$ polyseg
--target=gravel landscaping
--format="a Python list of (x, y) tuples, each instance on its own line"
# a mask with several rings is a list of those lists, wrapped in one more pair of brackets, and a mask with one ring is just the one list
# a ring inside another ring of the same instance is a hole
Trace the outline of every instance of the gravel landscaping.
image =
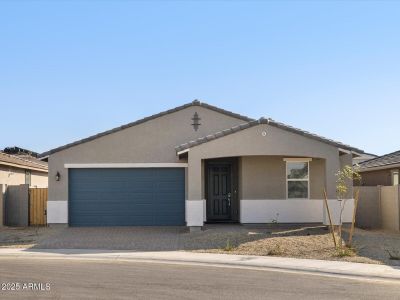
[(400, 260), (391, 258), (400, 258), (400, 233), (395, 233), (380, 231), (369, 231), (357, 229), (354, 238), (354, 252), (350, 251), (343, 256), (339, 256), (333, 245), (332, 237), (325, 226), (286, 226), (282, 225), (270, 226), (218, 225), (206, 225), (203, 231), (190, 233), (186, 227), (121, 227), (61, 228), (54, 227), (24, 228), (0, 228), (0, 247), (25, 247), (37, 249), (91, 249), (114, 250), (143, 251), (189, 251), (234, 254), (289, 257), (329, 260), (335, 260), (400, 266)]
[[(350, 250), (347, 256), (339, 256), (337, 251), (335, 250), (331, 235), (325, 226), (296, 227), (276, 228), (242, 226), (241, 230), (223, 232), (223, 230), (211, 228), (202, 232), (192, 234), (186, 243), (198, 246), (192, 251), (233, 254), (289, 257), (315, 259), (347, 261), (353, 262), (379, 264), (386, 264), (400, 266), (400, 260), (394, 260), (390, 259), (388, 252), (396, 253), (400, 248), (400, 234), (380, 231), (368, 231), (357, 229), (353, 241), (354, 252)], [(208, 240), (209, 244), (200, 249), (205, 240)], [(208, 247), (213, 243), (215, 247)]]
[(53, 234), (57, 233), (57, 230), (47, 227), (0, 227), (0, 248), (9, 247), (28, 248), (33, 247)]

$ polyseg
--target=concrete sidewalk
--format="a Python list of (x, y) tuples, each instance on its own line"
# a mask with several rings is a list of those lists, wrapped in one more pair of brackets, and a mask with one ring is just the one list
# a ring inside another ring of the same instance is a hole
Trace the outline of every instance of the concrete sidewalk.
[(59, 259), (92, 260), (104, 260), (134, 262), (153, 262), (175, 264), (184, 264), (209, 265), (226, 267), (247, 268), (261, 268), (273, 270), (314, 273), (322, 275), (334, 275), (365, 279), (400, 281), (400, 267), (346, 262), (291, 258), (219, 254), (185, 252), (177, 251), (143, 252), (131, 252), (103, 250), (73, 249), (45, 249), (41, 250), (37, 249), (9, 248), (0, 249), (0, 259), (7, 258)]

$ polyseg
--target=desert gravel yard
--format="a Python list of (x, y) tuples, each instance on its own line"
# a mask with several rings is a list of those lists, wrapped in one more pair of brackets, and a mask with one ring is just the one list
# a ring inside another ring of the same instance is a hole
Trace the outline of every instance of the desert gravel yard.
[(42, 241), (48, 238), (53, 234), (57, 234), (57, 230), (47, 227), (0, 227), (0, 248), (9, 247), (27, 248), (33, 247), (37, 245)]
[[(83, 227), (59, 228), (55, 227), (27, 228), (0, 228), (0, 247), (26, 247), (36, 249), (91, 249), (141, 251), (187, 251), (250, 255), (273, 256), (346, 261), (379, 264), (386, 264), (400, 266), (400, 233), (395, 233), (380, 231), (369, 231), (357, 229), (354, 238), (355, 253), (339, 257), (333, 246), (332, 237), (325, 226), (264, 226), (220, 225), (206, 225), (204, 231), (189, 233), (186, 227)], [(395, 259), (390, 259), (390, 255)]]
[[(393, 255), (400, 256), (400, 234), (381, 231), (369, 231), (357, 229), (353, 241), (354, 253), (348, 256), (339, 256), (337, 251), (335, 250), (331, 235), (325, 226), (294, 227), (280, 228), (269, 228), (254, 226), (242, 226), (242, 230), (235, 231), (237, 232), (211, 229), (202, 232), (191, 234), (187, 241), (186, 248), (190, 248), (190, 244), (198, 246), (194, 251), (201, 252), (224, 253), (248, 255), (273, 256), (303, 258), (314, 259), (346, 261), (363, 263), (384, 264), (400, 266), (400, 260), (390, 259), (389, 252)], [(216, 247), (200, 246), (207, 241)], [(346, 231), (343, 237), (347, 238)]]

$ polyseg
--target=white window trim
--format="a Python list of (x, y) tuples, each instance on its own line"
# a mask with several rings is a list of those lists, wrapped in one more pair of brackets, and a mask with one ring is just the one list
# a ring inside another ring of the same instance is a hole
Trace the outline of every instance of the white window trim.
[[(310, 200), (310, 164), (309, 162), (313, 159), (309, 158), (302, 159), (298, 158), (290, 159), (292, 158), (285, 158), (284, 161), (286, 162), (285, 165), (285, 169), (286, 189), (286, 199), (289, 200)], [(291, 162), (298, 162), (307, 163), (308, 171), (308, 178), (307, 180), (303, 179), (288, 179), (288, 163), (290, 163)], [(308, 189), (307, 194), (307, 198), (289, 198), (288, 195), (288, 182), (290, 181), (307, 181), (308, 185), (307, 186)]]
[(286, 162), (308, 162), (312, 161), (312, 158), (305, 158), (299, 157), (301, 158), (284, 158), (283, 160)]

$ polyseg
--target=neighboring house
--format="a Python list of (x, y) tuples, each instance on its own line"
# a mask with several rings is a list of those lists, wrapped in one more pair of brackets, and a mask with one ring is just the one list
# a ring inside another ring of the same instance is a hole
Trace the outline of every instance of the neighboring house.
[(368, 160), (360, 164), (360, 171), (362, 178), (362, 185), (367, 186), (371, 186), (384, 185), (382, 186), (399, 185), (400, 155), (400, 151), (396, 151), (379, 157)]
[(372, 154), (368, 153), (364, 153), (359, 156), (353, 158), (353, 165), (358, 165), (363, 162), (377, 157), (379, 156)]
[[(42, 154), (49, 161), (49, 179), (48, 223), (61, 223), (73, 226), (169, 225), (186, 225), (194, 229), (203, 226), (204, 222), (277, 223), (319, 223), (327, 221), (323, 204), (325, 188), (333, 211), (338, 211), (336, 196), (336, 172), (345, 165), (352, 165), (352, 157), (360, 155), (364, 151), (267, 119), (256, 120), (196, 101), (99, 134), (57, 148)], [(349, 200), (345, 210), (345, 221), (351, 221), (353, 201)]]
[(34, 157), (27, 158), (25, 155), (22, 157), (15, 155), (11, 155), (0, 151), (0, 182), (3, 186), (8, 185), (13, 185), (28, 184), (32, 187), (48, 187), (48, 168), (47, 163), (41, 161)]

